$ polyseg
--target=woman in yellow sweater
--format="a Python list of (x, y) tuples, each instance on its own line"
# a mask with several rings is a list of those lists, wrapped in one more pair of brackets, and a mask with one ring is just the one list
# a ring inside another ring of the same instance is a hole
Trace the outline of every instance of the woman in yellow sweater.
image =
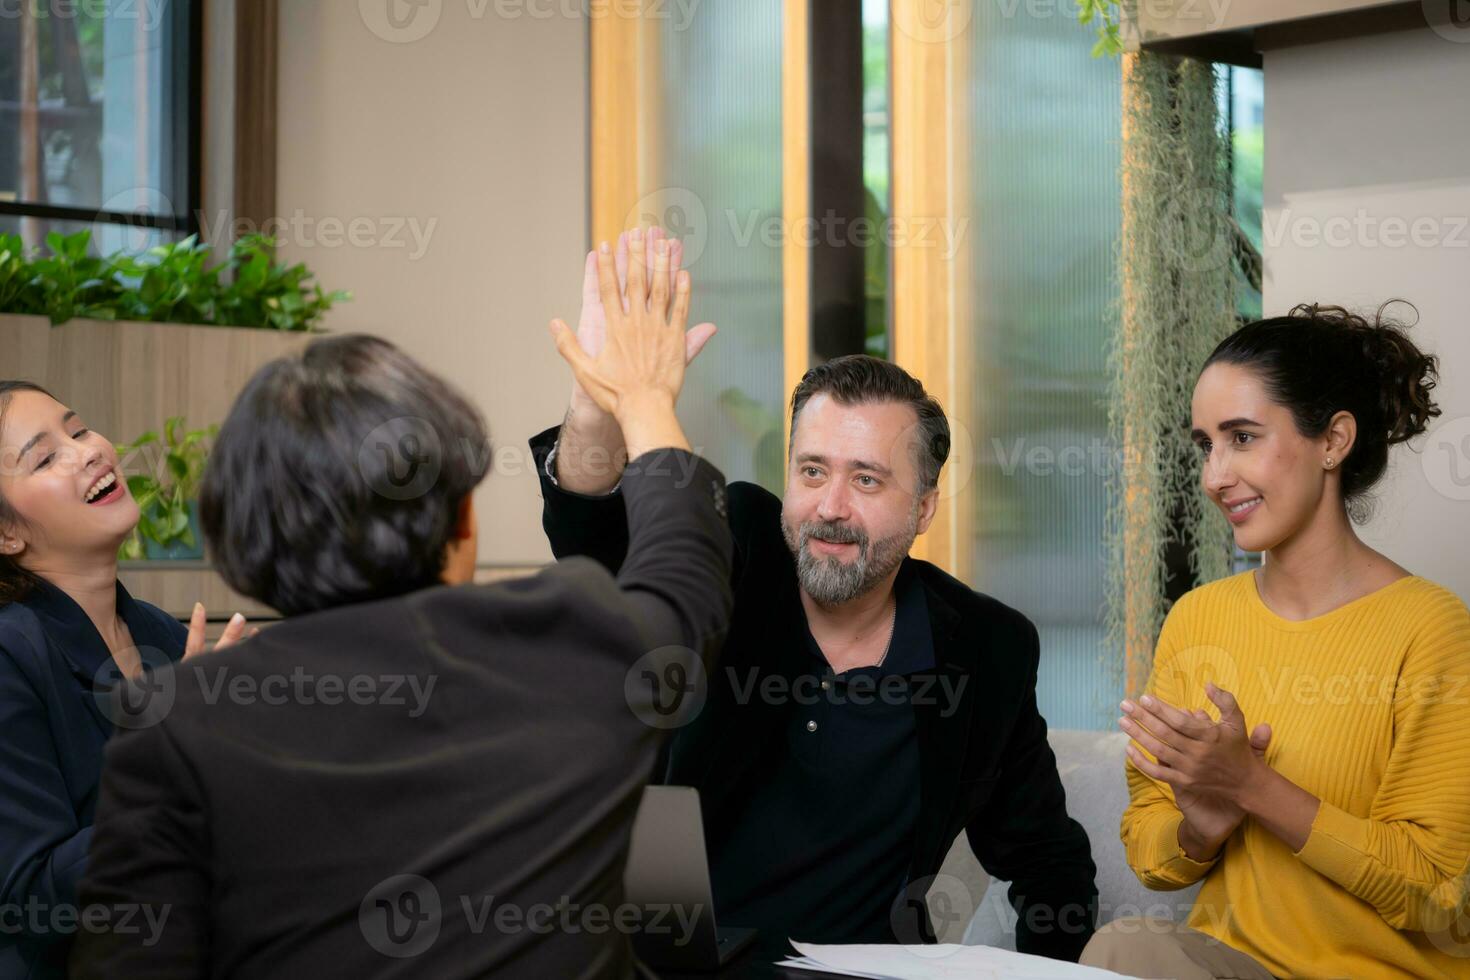
[(1167, 891), (1205, 880), (1186, 926), (1155, 919), (1120, 919), (1103, 928), (1088, 945), (1081, 962), (1137, 977), (1202, 978), (1470, 978), (1470, 610), (1448, 590), (1414, 575), (1362, 542), (1354, 531), (1367, 493), (1385, 472), (1390, 447), (1420, 433), (1439, 411), (1430, 397), (1437, 365), (1380, 313), (1373, 323), (1339, 308), (1303, 307), (1286, 316), (1250, 323), (1218, 345), (1199, 377), (1192, 400), (1193, 437), (1202, 452), (1202, 489), (1227, 517), (1242, 550), (1266, 552), (1264, 567), (1192, 590), (1175, 605), (1163, 626), (1146, 695), (1123, 703), (1131, 800), (1120, 828), (1129, 863), (1146, 886)]

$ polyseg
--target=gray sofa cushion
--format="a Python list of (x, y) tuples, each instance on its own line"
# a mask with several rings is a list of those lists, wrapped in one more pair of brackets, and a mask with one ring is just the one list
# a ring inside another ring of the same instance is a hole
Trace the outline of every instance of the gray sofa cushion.
[[(1121, 817), (1129, 799), (1123, 767), (1128, 736), (1120, 732), (1053, 730), (1048, 737), (1057, 759), (1070, 815), (1081, 823), (1089, 837), (1098, 873), (1101, 924), (1125, 916), (1150, 915), (1178, 921), (1187, 918), (1200, 886), (1173, 892), (1159, 892), (1146, 889), (1127, 865), (1119, 833)], [(973, 856), (964, 834), (955, 841), (927, 900), (940, 941), (1014, 949), (1016, 916), (1007, 899), (1007, 882), (990, 881)], [(966, 916), (956, 915), (956, 909), (974, 913)]]

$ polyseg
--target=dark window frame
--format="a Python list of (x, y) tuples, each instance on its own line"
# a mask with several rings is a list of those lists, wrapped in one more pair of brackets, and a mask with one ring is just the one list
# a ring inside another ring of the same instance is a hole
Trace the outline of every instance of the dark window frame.
[(104, 210), (21, 201), (0, 201), (0, 215), (84, 223), (100, 223), (156, 229), (183, 235), (199, 234), (199, 216), (202, 208), (203, 0), (171, 0), (168, 7), (167, 42), (164, 46), (164, 68), (173, 135), (170, 160), (171, 188), (160, 188), (171, 202), (182, 202), (182, 208), (175, 206), (175, 213), (168, 215)]

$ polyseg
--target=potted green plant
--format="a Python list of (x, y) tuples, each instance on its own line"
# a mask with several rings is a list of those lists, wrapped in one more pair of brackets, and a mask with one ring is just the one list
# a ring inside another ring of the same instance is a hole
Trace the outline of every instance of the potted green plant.
[(314, 332), (334, 304), (351, 298), (347, 291), (323, 291), (303, 264), (288, 265), (276, 259), (276, 241), (263, 235), (245, 235), (233, 243), (224, 259), (216, 262), (211, 246), (194, 236), (149, 249), (140, 257), (122, 251), (104, 257), (91, 254), (89, 230), (68, 235), (52, 232), (45, 238), (49, 253), (26, 249), (18, 235), (0, 233), (0, 313), (44, 315), (56, 326), (75, 318), (249, 327), (291, 332)]
[(120, 557), (126, 559), (203, 559), (203, 547), (199, 528), (197, 495), (211, 441), (218, 432), (218, 424), (201, 429), (184, 431), (182, 415), (166, 419), (162, 439), (153, 431), (146, 432), (132, 442), (116, 447), (126, 473), (128, 457), (137, 454), (151, 458), (145, 472), (127, 476), (128, 488), (140, 508), (140, 521), (132, 536), (123, 545)]

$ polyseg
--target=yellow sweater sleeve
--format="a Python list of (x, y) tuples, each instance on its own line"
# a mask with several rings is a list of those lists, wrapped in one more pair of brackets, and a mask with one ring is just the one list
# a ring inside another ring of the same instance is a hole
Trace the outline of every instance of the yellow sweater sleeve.
[(1367, 815), (1354, 815), (1324, 801), (1299, 856), (1304, 863), (1373, 906), (1390, 925), (1403, 930), (1434, 932), (1449, 928), (1470, 902), (1470, 700), (1470, 611), (1449, 593), (1443, 593), (1426, 613), (1421, 630), (1407, 652), (1395, 692), (1393, 744), (1385, 771)]
[[(1219, 861), (1219, 856), (1206, 863), (1197, 862), (1187, 856), (1178, 842), (1178, 829), (1184, 818), (1175, 803), (1172, 788), (1142, 773), (1129, 760), (1125, 760), (1125, 771), (1131, 800), (1122, 817), (1121, 835), (1128, 864), (1146, 887), (1156, 890), (1175, 890), (1185, 888), (1203, 878)], [(1146, 692), (1174, 706), (1184, 706), (1185, 700), (1178, 684), (1181, 674), (1177, 658), (1183, 646), (1186, 595), (1169, 613), (1162, 628)]]

